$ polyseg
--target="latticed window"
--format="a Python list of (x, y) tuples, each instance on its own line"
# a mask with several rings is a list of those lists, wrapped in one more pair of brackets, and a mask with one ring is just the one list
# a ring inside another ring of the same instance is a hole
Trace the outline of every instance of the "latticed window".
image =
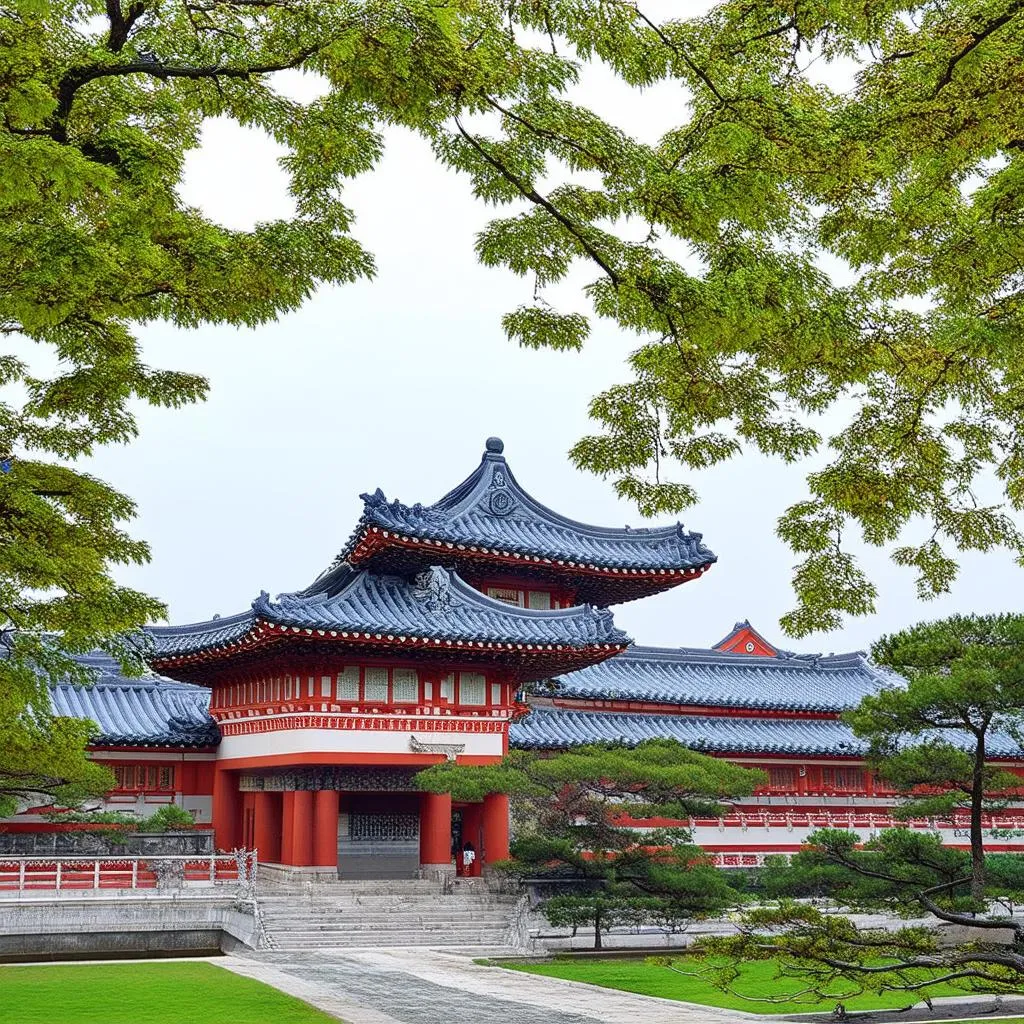
[(414, 669), (397, 668), (392, 671), (393, 695), (393, 702), (398, 703), (414, 703), (419, 699), (418, 673)]
[(364, 672), (364, 701), (371, 703), (383, 703), (388, 701), (388, 669), (379, 667), (367, 667)]
[(484, 705), (486, 701), (486, 683), (484, 675), (479, 673), (462, 672), (459, 679), (459, 703), (467, 705)]
[(522, 592), (516, 588), (500, 587), (488, 587), (487, 591), (487, 595), (494, 599), (510, 605), (518, 606), (522, 606)]
[(865, 773), (861, 768), (845, 767), (827, 767), (823, 769), (823, 782), (825, 788), (848, 792), (863, 792), (866, 787)]
[(454, 692), (455, 688), (454, 675), (449, 673), (440, 683), (440, 697), (453, 703), (455, 698)]
[(321, 675), (321, 697), (330, 697), (332, 690), (332, 678), (328, 675)]
[(795, 766), (771, 766), (768, 771), (769, 780), (768, 787), (771, 790), (788, 792), (796, 789), (797, 783), (797, 771)]
[(119, 790), (140, 791), (156, 791), (169, 792), (174, 790), (174, 766), (113, 764), (109, 765), (115, 776), (115, 788)]
[(551, 597), (550, 593), (543, 591), (530, 591), (528, 595), (528, 608), (538, 610), (550, 610), (552, 606)]
[(339, 700), (359, 701), (360, 670), (358, 666), (346, 666), (339, 672), (337, 682), (337, 696)]
[(356, 842), (415, 842), (419, 836), (419, 817), (415, 814), (380, 814), (376, 815), (352, 814), (349, 824), (349, 838)]

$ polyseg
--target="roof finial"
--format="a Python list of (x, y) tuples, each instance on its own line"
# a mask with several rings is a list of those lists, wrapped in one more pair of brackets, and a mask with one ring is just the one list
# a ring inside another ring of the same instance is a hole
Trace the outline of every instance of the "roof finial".
[(492, 436), (487, 439), (485, 445), (486, 452), (496, 454), (502, 454), (504, 449), (504, 443), (501, 438)]

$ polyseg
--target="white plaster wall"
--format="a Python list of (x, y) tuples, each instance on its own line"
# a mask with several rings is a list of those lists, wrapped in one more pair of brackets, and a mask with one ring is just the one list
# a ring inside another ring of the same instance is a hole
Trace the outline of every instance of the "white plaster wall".
[(219, 761), (264, 756), (310, 753), (366, 754), (411, 754), (410, 741), (412, 735), (425, 744), (465, 744), (464, 754), (479, 756), (502, 756), (502, 737), (501, 733), (436, 732), (418, 731), (414, 728), (394, 731), (363, 730), (307, 729), (306, 728), (223, 737), (219, 749)]

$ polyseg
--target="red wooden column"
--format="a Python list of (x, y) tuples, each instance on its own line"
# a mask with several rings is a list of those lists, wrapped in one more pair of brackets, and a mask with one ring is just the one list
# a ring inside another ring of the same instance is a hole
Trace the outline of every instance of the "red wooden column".
[(256, 792), (255, 797), (255, 832), (254, 841), (260, 862), (278, 862), (281, 856), (281, 794), (273, 792)]
[(486, 865), (509, 858), (509, 823), (510, 819), (509, 800), (507, 794), (489, 794), (484, 798), (482, 813), (483, 845), (482, 859)]
[(237, 778), (234, 773), (218, 768), (214, 774), (212, 802), (212, 813), (215, 847), (220, 850), (229, 851), (239, 845), (241, 821), (241, 803), (237, 785)]
[(339, 793), (335, 790), (320, 790), (315, 793), (314, 806), (314, 851), (313, 862), (316, 866), (336, 868), (338, 860)]
[(291, 865), (295, 864), (294, 847), (295, 791), (289, 790), (282, 793), (282, 809), (281, 826), (280, 863)]
[(313, 863), (314, 795), (311, 790), (296, 790), (294, 796), (292, 827), (292, 842), (293, 864), (299, 866), (308, 866)]
[(241, 829), (241, 846), (250, 850), (255, 847), (255, 816), (256, 792), (245, 792), (240, 794), (242, 820)]
[(427, 868), (449, 870), (451, 862), (451, 794), (422, 793), (420, 804), (420, 868)]

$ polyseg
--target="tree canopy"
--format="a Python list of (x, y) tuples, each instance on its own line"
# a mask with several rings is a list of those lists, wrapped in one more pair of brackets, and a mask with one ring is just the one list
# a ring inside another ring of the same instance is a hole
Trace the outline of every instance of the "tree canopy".
[[(574, 448), (575, 462), (612, 479), (646, 514), (684, 508), (696, 492), (664, 475), (667, 462), (700, 469), (750, 448), (790, 461), (828, 450), (832, 464), (808, 474), (808, 494), (780, 519), (779, 533), (801, 557), (795, 576), (797, 606), (783, 621), (797, 635), (872, 609), (875, 590), (844, 543), (852, 527), (918, 573), (922, 597), (946, 590), (956, 573), (954, 550), (1007, 547), (1020, 557), (1024, 542), (1009, 513), (1024, 502), (1020, 355), (1021, 12), (1015, 2), (816, 4), (728, 0), (699, 15), (660, 22), (632, 0), (343, 0), (328, 4), (310, 0), (11, 0), (0, 11), (0, 333), (9, 341), (0, 355), (0, 634), (6, 653), (2, 680), (41, 724), (46, 708), (19, 664), (53, 679), (76, 671), (60, 654), (81, 651), (161, 613), (160, 603), (113, 582), (111, 568), (149, 555), (123, 528), (135, 511), (127, 497), (68, 466), (101, 444), (131, 441), (136, 401), (175, 407), (205, 395), (201, 378), (147, 365), (136, 335), (149, 323), (259, 325), (300, 304), (319, 286), (373, 275), (373, 259), (356, 240), (341, 186), (375, 166), (389, 125), (418, 132), (484, 202), (514, 207), (478, 237), (479, 260), (531, 278), (535, 298), (503, 318), (508, 335), (523, 345), (578, 349), (589, 332), (588, 316), (551, 306), (552, 287), (581, 263), (595, 270), (586, 294), (594, 313), (640, 338), (627, 381), (595, 399), (591, 410), (602, 431)], [(181, 199), (185, 155), (211, 118), (228, 118), (278, 141), (294, 209), (290, 216), (233, 231)], [(680, 118), (655, 143), (640, 140), (573, 95), (584, 62), (599, 62), (637, 95), (658, 82), (678, 87)], [(305, 103), (288, 97), (275, 73), (292, 69), (317, 76), (322, 93)], [(827, 87), (814, 68), (846, 61), (858, 71), (850, 89)], [(994, 471), (1004, 496), (983, 500), (977, 481)], [(822, 257), (846, 262), (850, 280), (829, 276)]]
[[(278, 2), (274, 0), (176, 0), (167, 5), (143, 0), (14, 0), (0, 8), (0, 331), (6, 342), (0, 357), (0, 747), (33, 751), (35, 761), (55, 771), (0, 772), (0, 789), (27, 799), (69, 799), (71, 777), (103, 789), (97, 770), (83, 763), (88, 729), (53, 722), (45, 687), (55, 681), (89, 682), (90, 675), (73, 657), (97, 646), (123, 659), (126, 671), (142, 671), (141, 652), (123, 638), (165, 611), (159, 601), (115, 583), (116, 566), (148, 560), (149, 548), (124, 530), (135, 510), (129, 498), (73, 466), (99, 445), (132, 441), (137, 403), (176, 407), (204, 397), (206, 381), (184, 371), (155, 369), (146, 363), (137, 333), (158, 319), (188, 328), (212, 322), (256, 326), (300, 305), (322, 282), (346, 282), (373, 274), (373, 258), (350, 236), (351, 213), (340, 198), (342, 180), (372, 168), (381, 150), (380, 127), (397, 122), (432, 133), (456, 110), (477, 103), (481, 89), (503, 96), (561, 86), (573, 71), (552, 55), (519, 47), (501, 20), (502, 6), (475, 2)], [(283, 145), (294, 214), (244, 231), (230, 230), (180, 198), (185, 153), (199, 144), (204, 123), (217, 116), (265, 132)], [(272, 75), (293, 67), (321, 76), (325, 95), (306, 104), (287, 100)], [(67, 763), (77, 742), (77, 763)]]
[[(34, 451), (71, 459), (99, 443), (132, 437), (131, 399), (174, 405), (201, 397), (205, 384), (192, 375), (147, 367), (134, 334), (149, 322), (261, 324), (300, 304), (318, 285), (372, 275), (373, 259), (355, 239), (342, 184), (376, 165), (386, 126), (401, 125), (427, 138), (439, 160), (468, 177), (478, 198), (514, 208), (479, 235), (478, 258), (532, 278), (535, 298), (503, 318), (509, 336), (524, 345), (579, 349), (589, 333), (589, 317), (552, 306), (553, 286), (581, 263), (597, 274), (585, 290), (593, 314), (640, 338), (627, 380), (595, 398), (590, 411), (602, 430), (573, 449), (576, 463), (608, 477), (646, 513), (680, 510), (697, 499), (693, 487), (672, 478), (670, 464), (700, 469), (750, 449), (793, 462), (828, 452), (830, 463), (807, 474), (808, 493), (780, 518), (779, 533), (800, 557), (786, 630), (799, 635), (872, 610), (876, 593), (848, 545), (856, 533), (916, 572), (922, 597), (944, 592), (956, 576), (956, 549), (1024, 548), (1011, 514), (1024, 502), (1020, 329), (1022, 11), (1012, 0), (846, 4), (726, 0), (699, 14), (660, 21), (635, 0), (448, 0), (440, 4), (409, 0), (181, 0), (159, 5), (146, 0), (13, 0), (0, 13), (0, 178), (1, 331), (29, 342), (1, 356), (0, 379), (27, 397), (2, 407), (0, 457), (18, 455), (3, 483), (10, 498), (46, 502), (64, 522), (79, 518), (26, 456)], [(266, 132), (280, 144), (295, 212), (247, 231), (229, 230), (180, 199), (185, 154), (215, 116)], [(653, 143), (580, 103), (574, 88), (586, 61), (602, 64), (638, 98), (655, 83), (678, 88), (678, 119)], [(306, 103), (288, 97), (274, 72), (292, 69), (318, 76), (323, 93)], [(33, 370), (24, 359), (43, 345), (62, 360), (56, 374)], [(1003, 496), (986, 499), (980, 481), (994, 472)], [(120, 523), (132, 510), (108, 494), (105, 505)], [(101, 547), (101, 559), (145, 556)]]
[[(903, 795), (899, 815), (959, 826), (970, 840), (968, 850), (944, 844), (940, 833), (910, 828), (891, 828), (866, 841), (853, 832), (829, 829), (814, 832), (789, 865), (773, 863), (768, 895), (780, 899), (747, 914), (740, 937), (709, 943), (706, 952), (727, 952), (737, 959), (781, 957), (787, 969), (808, 979), (813, 994), (837, 976), (865, 989), (919, 991), (936, 979), (960, 983), (969, 991), (1019, 991), (1024, 977), (1024, 925), (1012, 916), (1024, 893), (1024, 856), (986, 854), (986, 842), (993, 840), (985, 816), (1021, 795), (1024, 779), (1007, 768), (990, 750), (997, 736), (1012, 749), (1021, 742), (1024, 719), (1024, 615), (958, 617), (919, 625), (879, 640), (872, 648), (877, 662), (900, 672), (907, 683), (865, 698), (846, 718), (856, 733), (870, 743), (869, 759), (880, 775)], [(882, 911), (914, 921), (894, 931), (858, 927), (847, 917), (827, 913), (795, 898), (826, 893), (847, 910)], [(935, 926), (960, 928), (960, 934), (946, 941)]]
[[(790, 462), (813, 460), (806, 495), (781, 515), (778, 532), (800, 558), (793, 580), (798, 604), (781, 621), (791, 635), (835, 627), (845, 615), (873, 611), (877, 590), (858, 565), (850, 538), (887, 549), (896, 563), (914, 570), (922, 599), (948, 591), (957, 573), (956, 551), (1006, 548), (1020, 562), (1024, 539), (1012, 516), (1024, 505), (1021, 317), (1024, 13), (1014, 0), (845, 4), (731, 0), (701, 15), (656, 24), (634, 3), (531, 5), (541, 19), (637, 88), (675, 81), (689, 97), (685, 117), (648, 145), (561, 98), (503, 108), (501, 132), (488, 138), (462, 127), (459, 160), (474, 173), (478, 192), (501, 201), (525, 196), (531, 208), (491, 224), (478, 243), (483, 260), (535, 275), (541, 290), (582, 259), (598, 273), (587, 289), (594, 313), (641, 337), (626, 380), (594, 398), (590, 413), (601, 429), (573, 449), (575, 463), (614, 480), (616, 489), (649, 513), (682, 509), (697, 499), (691, 485), (673, 479), (671, 465), (700, 469), (752, 450)], [(574, 311), (560, 315), (542, 301), (505, 318), (508, 332), (525, 344), (579, 348), (588, 323)], [(529, 144), (575, 172), (542, 189), (541, 161), (523, 168), (516, 151)]]
[(542, 887), (546, 916), (555, 925), (593, 925), (596, 948), (601, 946), (601, 931), (617, 923), (651, 921), (672, 928), (688, 918), (708, 915), (738, 901), (739, 896), (700, 848), (693, 845), (685, 821), (695, 816), (720, 814), (721, 801), (750, 794), (763, 779), (763, 773), (689, 750), (674, 740), (647, 740), (633, 747), (611, 744), (585, 745), (550, 756), (515, 750), (497, 764), (481, 766), (438, 765), (418, 774), (417, 783), (427, 791), (450, 792), (455, 799), (478, 800), (489, 793), (502, 792), (513, 795), (513, 860), (505, 869)]

